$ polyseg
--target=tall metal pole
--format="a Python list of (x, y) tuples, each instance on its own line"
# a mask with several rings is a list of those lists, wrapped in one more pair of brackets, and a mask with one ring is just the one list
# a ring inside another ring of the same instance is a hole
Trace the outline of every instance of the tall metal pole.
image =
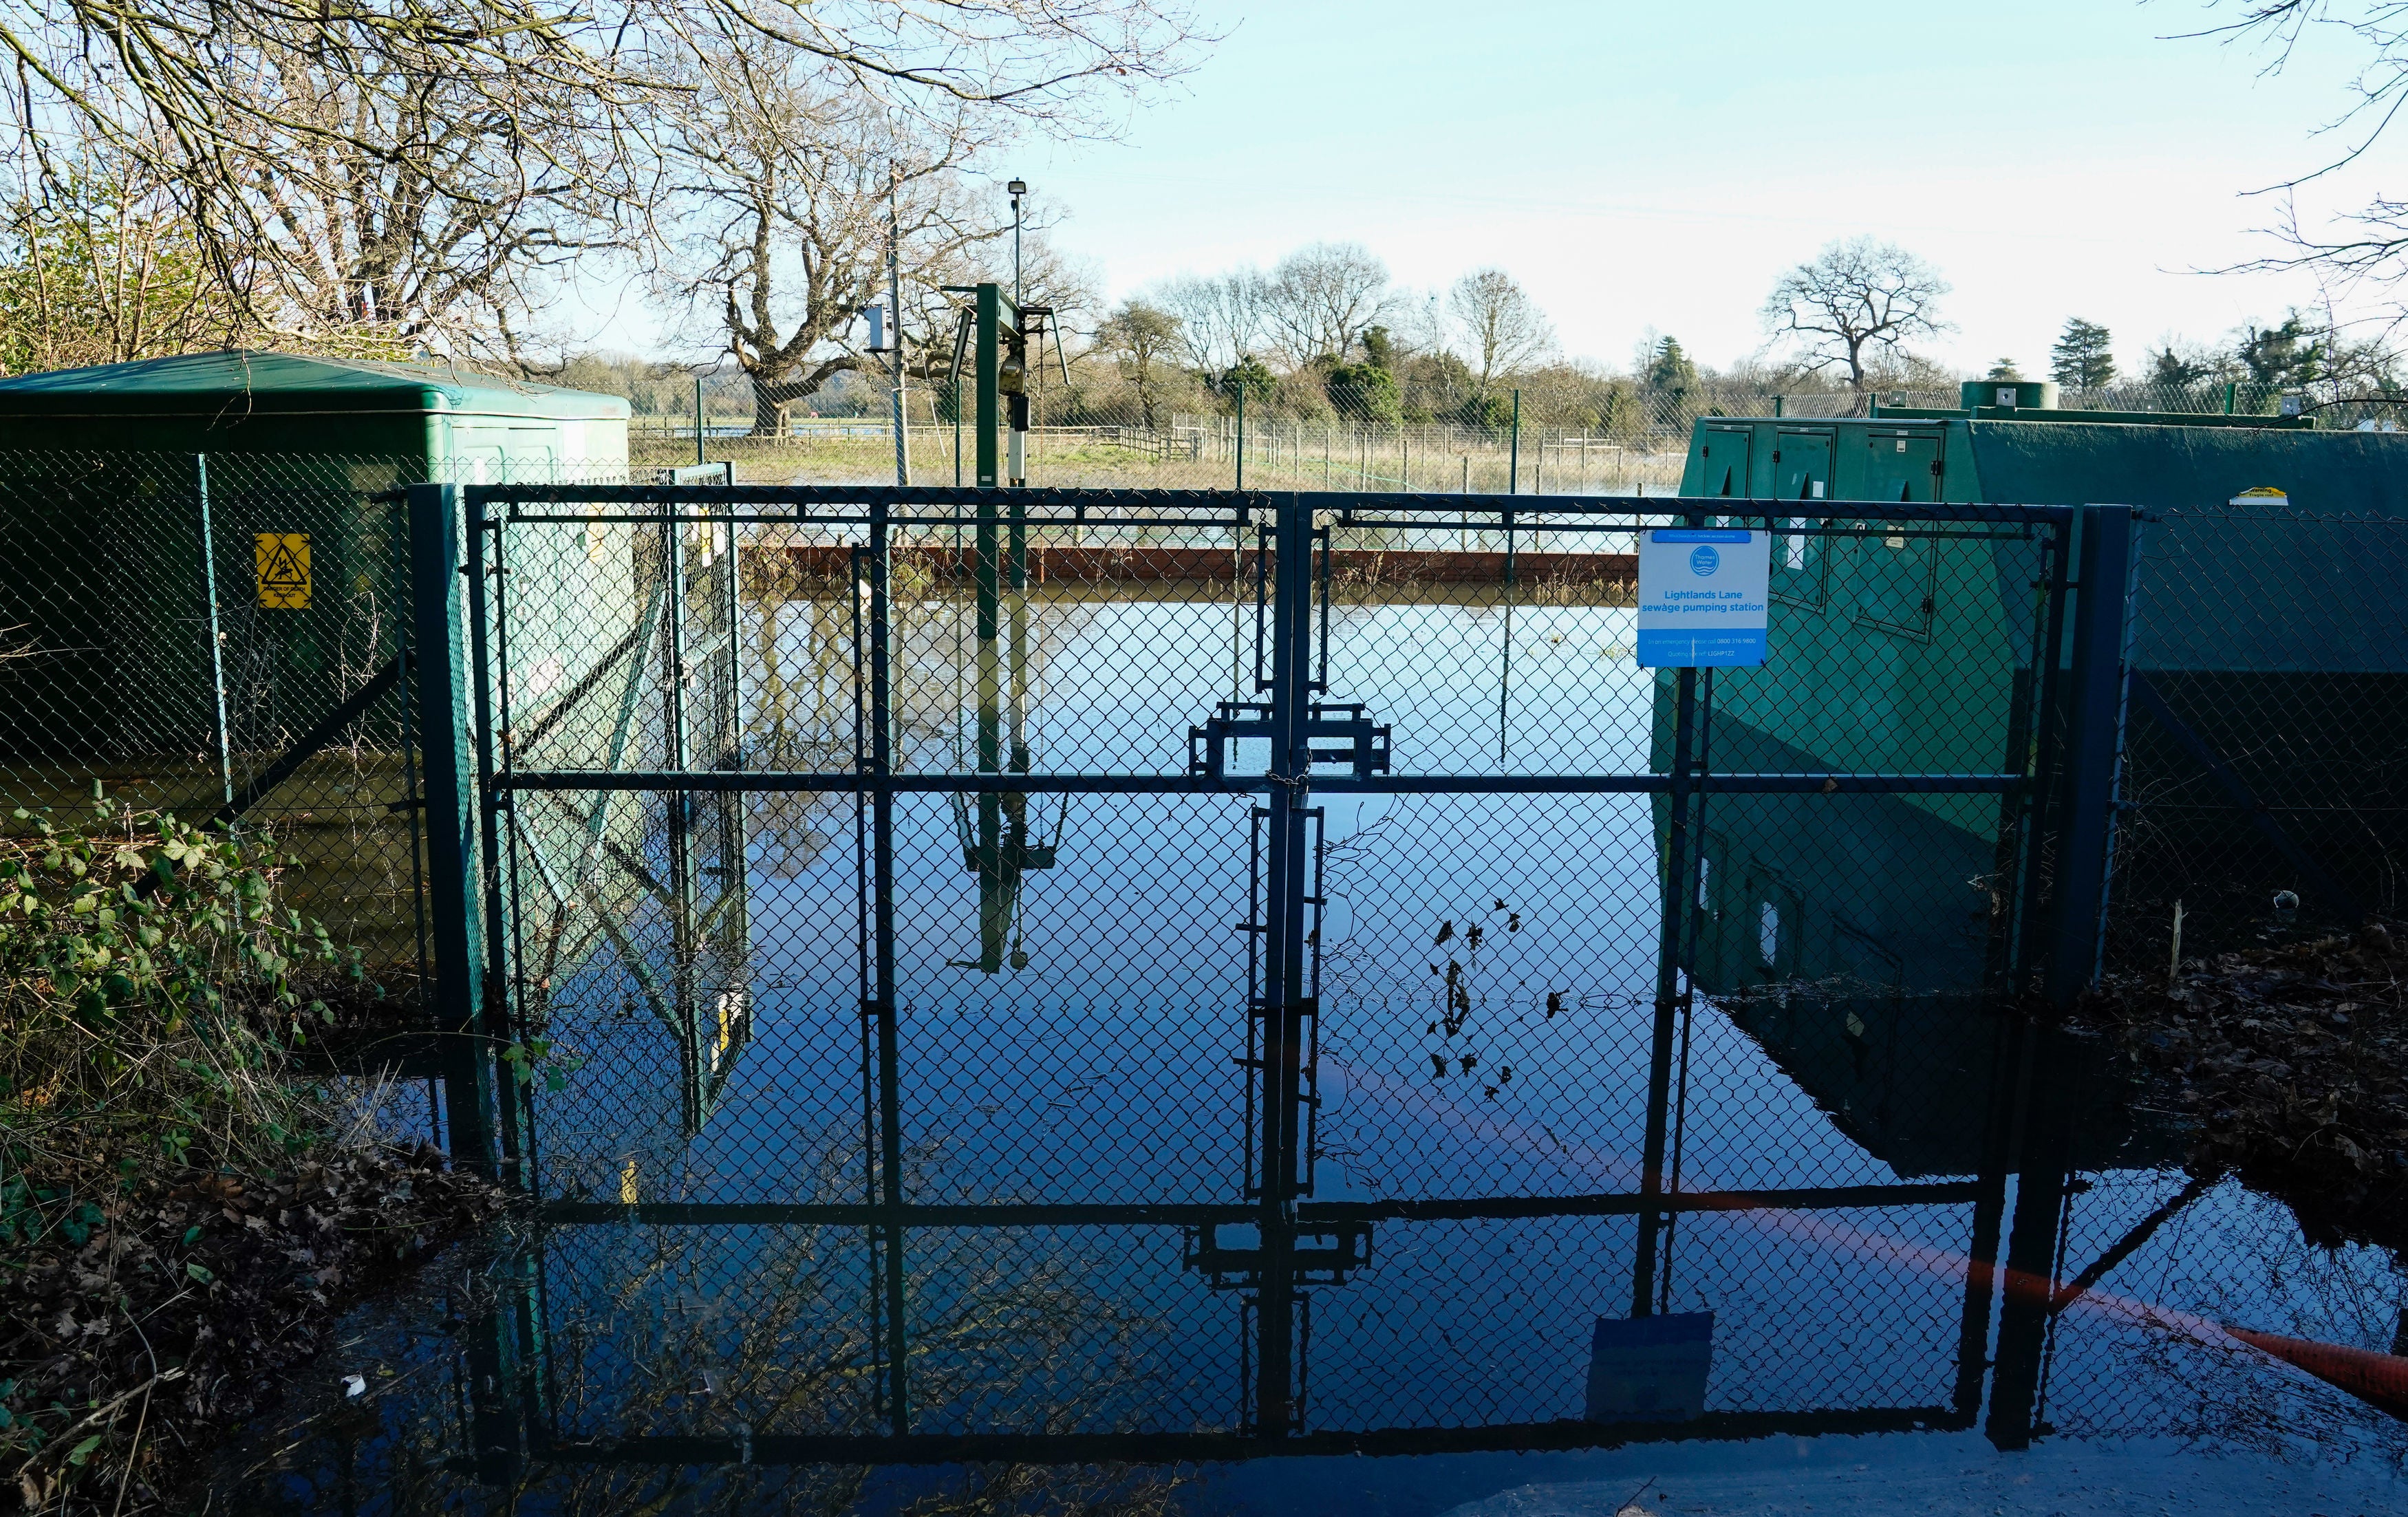
[[(982, 282), (976, 291), (976, 469), (980, 494), (975, 526), (975, 614), (977, 714), (976, 767), (980, 774), (1000, 774), (1003, 769), (1003, 678), (1001, 665), (1001, 522), (995, 494), (1001, 483), (997, 441), (1002, 407), (999, 388), (1001, 292), (995, 284)], [(1003, 797), (996, 791), (980, 792), (975, 859), (979, 876), (982, 972), (996, 973), (1001, 969), (1009, 926), (1009, 912), (1002, 874), (1004, 841)]]
[(1013, 218), (1013, 260), (1014, 275), (1012, 294), (1016, 319), (1018, 308), (1025, 305), (1025, 286), (1023, 277), (1022, 241), (1023, 232), (1023, 197), (1026, 187), (1023, 181), (1015, 179), (1010, 183), (1010, 202)]
[(704, 375), (698, 371), (694, 376), (694, 399), (695, 463), (699, 465), (707, 462), (704, 420)]
[(911, 483), (908, 445), (907, 374), (904, 328), (900, 302), (899, 264), (899, 193), (897, 176), (890, 166), (888, 278), (889, 281), (889, 311), (894, 349), (893, 421), (896, 452), (896, 484), (907, 487)]
[(206, 454), (195, 454), (195, 483), (198, 509), (199, 546), (205, 594), (205, 633), (208, 649), (215, 702), (214, 731), (222, 780), (222, 804), (231, 809), (235, 795), (231, 776), (231, 749), (219, 598), (215, 568), (209, 490)]
[(1245, 436), (1245, 395), (1247, 387), (1241, 371), (1237, 389), (1235, 418), (1235, 455), (1236, 459), (1234, 487), (1240, 490), (1244, 488)]

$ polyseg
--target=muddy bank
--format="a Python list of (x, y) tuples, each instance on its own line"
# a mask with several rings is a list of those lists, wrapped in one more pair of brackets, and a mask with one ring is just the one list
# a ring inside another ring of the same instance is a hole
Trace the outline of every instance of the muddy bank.
[(106, 1206), (92, 1206), (37, 1245), (12, 1252), (5, 1309), (0, 1309), (0, 1398), (11, 1458), (8, 1484), (29, 1510), (142, 1511), (219, 1433), (277, 1403), (287, 1370), (319, 1352), (342, 1308), (377, 1290), (503, 1209), (500, 1193), (482, 1181), (452, 1171), (432, 1149), (361, 1148), (334, 1153), (266, 1180), (197, 1173), (179, 1183), (139, 1185)]
[(2357, 934), (2184, 962), (2181, 974), (2114, 976), (2075, 1012), (2075, 1021), (2107, 1037), (2136, 1065), (2164, 1081), (2163, 1100), (2192, 1125), (2186, 1164), (2194, 1174), (2229, 1174), (2291, 1206), (2310, 1239), (2408, 1248), (2408, 931), (2375, 924)]

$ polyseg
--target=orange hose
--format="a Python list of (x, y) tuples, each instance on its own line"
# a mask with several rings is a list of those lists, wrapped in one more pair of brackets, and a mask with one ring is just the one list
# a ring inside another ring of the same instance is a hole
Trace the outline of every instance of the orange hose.
[(2233, 1337), (2345, 1391), (2394, 1415), (2408, 1419), (2408, 1357), (2342, 1346), (2282, 1337), (2236, 1326), (2227, 1326)]

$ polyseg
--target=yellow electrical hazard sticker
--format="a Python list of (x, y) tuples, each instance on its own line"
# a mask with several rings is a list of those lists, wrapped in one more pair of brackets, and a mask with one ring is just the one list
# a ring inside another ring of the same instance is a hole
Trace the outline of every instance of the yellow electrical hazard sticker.
[(260, 533), (255, 535), (255, 558), (258, 605), (265, 608), (308, 608), (311, 593), (311, 554), (309, 535), (297, 533)]

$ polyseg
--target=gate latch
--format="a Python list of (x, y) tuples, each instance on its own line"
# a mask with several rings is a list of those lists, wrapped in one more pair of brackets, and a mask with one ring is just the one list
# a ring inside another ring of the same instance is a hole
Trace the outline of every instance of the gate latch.
[[(1312, 764), (1350, 764), (1357, 780), (1390, 771), (1390, 725), (1371, 723), (1365, 704), (1313, 704), (1310, 706), (1306, 730)], [(1267, 703), (1221, 702), (1203, 726), (1190, 726), (1188, 773), (1218, 781), (1226, 779), (1228, 745), (1244, 738), (1271, 738), (1271, 707)], [(1346, 747), (1318, 746), (1323, 739), (1340, 739)]]

